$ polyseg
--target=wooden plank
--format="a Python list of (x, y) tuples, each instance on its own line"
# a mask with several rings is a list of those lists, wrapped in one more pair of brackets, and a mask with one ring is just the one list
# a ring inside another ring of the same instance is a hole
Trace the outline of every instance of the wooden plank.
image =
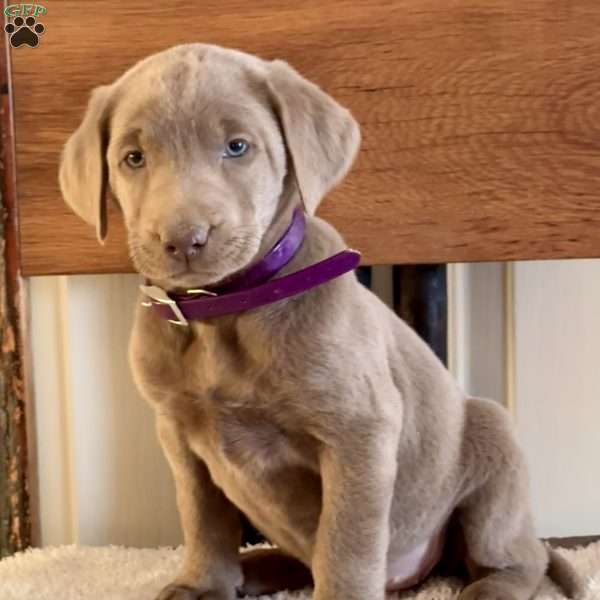
[(77, 220), (62, 203), (56, 180), (60, 147), (79, 122), (91, 87), (113, 80), (137, 60), (153, 52), (181, 42), (202, 41), (240, 48), (267, 58), (283, 57), (353, 110), (362, 126), (364, 141), (357, 164), (344, 184), (327, 198), (321, 210), (364, 255), (364, 263), (412, 263), (600, 256), (600, 4), (595, 0), (454, 0), (307, 0), (206, 1), (201, 3), (98, 0), (91, 2), (55, 0), (41, 19), (47, 28), (39, 47), (13, 50), (23, 265), (25, 274), (129, 271), (122, 226), (113, 224), (109, 245), (103, 250), (96, 244), (92, 230)]
[(31, 544), (32, 534), (30, 503), (30, 475), (35, 476), (35, 471), (29, 469), (27, 419), (27, 392), (24, 375), (24, 328), (26, 320), (24, 308), (22, 282), (20, 276), (15, 180), (13, 125), (9, 93), (10, 82), (5, 35), (0, 46), (0, 210), (2, 214), (0, 221), (0, 471), (0, 558), (26, 548)]

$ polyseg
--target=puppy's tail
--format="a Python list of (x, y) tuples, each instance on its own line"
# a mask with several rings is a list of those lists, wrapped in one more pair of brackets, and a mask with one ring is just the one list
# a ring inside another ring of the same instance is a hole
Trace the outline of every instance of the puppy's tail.
[(572, 600), (582, 600), (584, 596), (586, 587), (584, 579), (575, 569), (567, 559), (545, 542), (545, 545), (548, 553), (549, 561), (547, 570), (547, 574), (550, 579), (559, 586), (565, 595)]

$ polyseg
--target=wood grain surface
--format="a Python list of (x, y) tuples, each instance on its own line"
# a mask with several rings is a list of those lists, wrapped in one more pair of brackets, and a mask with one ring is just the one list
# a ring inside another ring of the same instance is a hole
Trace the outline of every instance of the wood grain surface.
[(351, 109), (362, 126), (364, 142), (357, 163), (348, 179), (326, 199), (319, 213), (340, 228), (350, 245), (363, 251), (365, 263), (412, 263), (600, 256), (600, 3), (596, 0), (408, 0), (310, 1), (284, 0), (164, 2), (102, 0), (82, 1), (55, 0), (47, 3), (46, 31), (39, 47), (12, 50), (23, 271), (27, 274), (129, 271), (123, 228), (113, 213), (108, 246), (98, 247), (92, 229), (79, 222), (62, 203), (56, 179), (60, 148), (80, 120), (90, 88), (111, 81), (141, 57), (177, 43), (202, 41), (240, 48), (267, 58), (284, 58)]

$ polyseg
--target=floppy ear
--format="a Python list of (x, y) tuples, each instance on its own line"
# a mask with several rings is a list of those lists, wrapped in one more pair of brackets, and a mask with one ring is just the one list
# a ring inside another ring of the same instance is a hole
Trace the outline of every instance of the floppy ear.
[(62, 193), (66, 202), (83, 220), (96, 227), (98, 240), (103, 243), (107, 233), (107, 213), (106, 192), (108, 176), (108, 169), (105, 156), (108, 142), (108, 125), (110, 86), (102, 86), (94, 89), (90, 97), (85, 115), (79, 127), (71, 136), (64, 147), (59, 172), (59, 180)]
[(283, 130), (284, 139), (290, 154), (298, 185), (307, 211), (313, 215), (324, 196), (345, 176), (353, 162), (360, 144), (360, 130), (351, 113), (313, 83), (303, 77), (287, 63), (281, 60), (275, 60), (268, 63), (267, 82), (278, 117)]

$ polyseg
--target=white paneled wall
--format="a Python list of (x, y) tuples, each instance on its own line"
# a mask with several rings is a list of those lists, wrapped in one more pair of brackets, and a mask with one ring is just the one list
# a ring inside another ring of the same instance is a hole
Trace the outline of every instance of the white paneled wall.
[[(101, 276), (33, 278), (30, 287), (40, 481), (42, 543), (126, 544), (136, 546), (152, 546), (177, 543), (181, 539), (171, 478), (155, 437), (152, 412), (134, 388), (127, 363), (127, 344), (138, 281), (137, 276)], [(531, 465), (534, 508), (541, 535), (600, 534), (600, 486), (598, 482), (600, 457), (600, 260), (517, 264), (508, 274), (515, 276), (507, 286), (507, 266), (497, 264), (453, 265), (449, 272), (449, 308), (451, 368), (468, 393), (491, 397), (511, 406), (515, 416), (519, 438)], [(390, 296), (384, 267), (375, 274), (374, 283), (384, 296)]]
[(505, 276), (506, 265), (498, 263), (480, 263), (476, 264), (457, 264), (448, 266), (448, 308), (449, 312), (448, 327), (449, 367), (468, 394), (497, 400), (505, 405), (509, 405), (506, 371), (507, 334), (505, 324), (506, 307)]
[(533, 502), (539, 530), (557, 536), (600, 534), (600, 260), (518, 263), (514, 269), (515, 366), (515, 414), (519, 437), (526, 449), (531, 471)]
[(35, 391), (36, 397), (41, 509), (41, 535), (43, 544), (79, 542), (86, 544), (117, 544), (148, 546), (178, 543), (181, 538), (171, 477), (155, 437), (152, 410), (134, 389), (127, 362), (127, 346), (138, 282), (138, 276), (102, 276), (34, 278), (30, 286)]

